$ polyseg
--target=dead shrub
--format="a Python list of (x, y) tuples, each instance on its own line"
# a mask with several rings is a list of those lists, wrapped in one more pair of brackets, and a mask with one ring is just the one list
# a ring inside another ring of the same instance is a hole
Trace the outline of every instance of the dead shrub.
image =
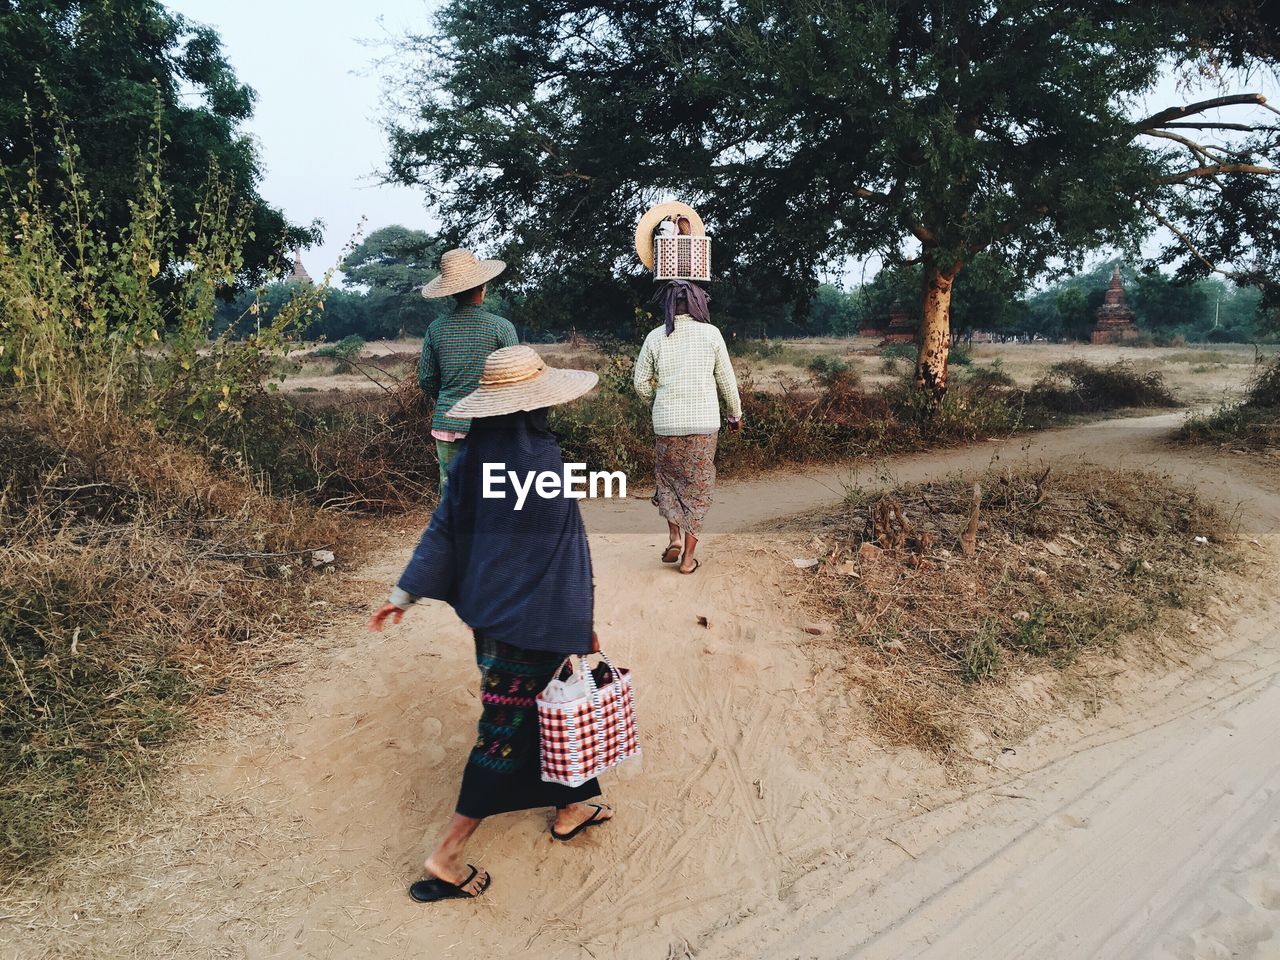
[(861, 690), (881, 736), (947, 757), (961, 744), (981, 689), (1050, 667), (1066, 667), (1085, 650), (1110, 648), (1124, 637), (1151, 626), (1169, 610), (1197, 604), (1215, 572), (1233, 561), (1226, 521), (1192, 491), (1146, 473), (1089, 470), (1057, 476), (1045, 472), (993, 473), (983, 478), (975, 557), (963, 558), (961, 544), (974, 516), (972, 484), (956, 479), (898, 489), (887, 495), (852, 494), (846, 510), (816, 522), (824, 560), (811, 576), (809, 596), (838, 626), (834, 654), (839, 668)]
[(431, 430), (433, 403), (420, 391), (415, 372), (403, 378), (394, 389), (343, 396), (339, 403), (312, 407), (299, 419), (299, 430), (285, 453), (301, 467), (294, 488), (322, 506), (368, 512), (384, 512), (416, 508), (431, 504), (438, 492), (438, 467)]
[(1179, 403), (1168, 389), (1159, 371), (1139, 373), (1130, 362), (1124, 360), (1101, 366), (1081, 360), (1066, 360), (1054, 365), (1028, 392), (1028, 403), (1056, 413), (1093, 413), (1107, 410), (1146, 407), (1174, 407)]
[(1262, 409), (1280, 410), (1280, 355), (1276, 355), (1269, 364), (1263, 365), (1251, 382), (1248, 389), (1245, 402), (1247, 406)]
[(339, 547), (343, 529), (340, 517), (263, 494), (246, 476), (233, 477), (190, 451), (158, 439), (121, 416), (75, 424), (11, 407), (0, 412), (0, 431), (6, 438), (6, 458), (0, 466), (0, 703), (0, 863), (5, 873), (37, 867), (76, 835), (86, 806), (101, 797), (136, 789), (148, 778), (163, 745), (202, 699), (226, 694), (262, 664), (275, 638), (308, 622), (308, 597), (320, 584), (312, 566), (312, 550)]
[(1259, 360), (1259, 370), (1250, 382), (1245, 397), (1242, 401), (1223, 404), (1215, 411), (1190, 417), (1179, 432), (1179, 439), (1191, 442), (1205, 442), (1249, 448), (1280, 447), (1280, 355), (1265, 363)]

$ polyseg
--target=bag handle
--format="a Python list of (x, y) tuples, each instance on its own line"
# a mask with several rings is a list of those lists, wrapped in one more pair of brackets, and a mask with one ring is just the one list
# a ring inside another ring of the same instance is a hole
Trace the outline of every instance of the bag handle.
[[(597, 719), (601, 719), (602, 705), (598, 688), (592, 672), (587, 665), (587, 654), (578, 654), (578, 667), (581, 671), (593, 708), (597, 715)], [(604, 651), (594, 651), (599, 653), (602, 660), (609, 669), (612, 677), (611, 683), (621, 680), (621, 674)], [(574, 670), (574, 654), (566, 656), (557, 669), (555, 676), (560, 676), (565, 667), (569, 666), (572, 674)]]

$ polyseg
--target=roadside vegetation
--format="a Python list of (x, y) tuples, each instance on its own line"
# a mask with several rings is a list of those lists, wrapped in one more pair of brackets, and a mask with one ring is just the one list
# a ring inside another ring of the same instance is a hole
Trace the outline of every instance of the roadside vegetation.
[(1257, 449), (1280, 448), (1280, 356), (1275, 356), (1268, 362), (1260, 362), (1243, 400), (1223, 405), (1213, 412), (1190, 417), (1183, 427), (1179, 437), (1185, 441), (1240, 446)]
[(291, 348), (291, 339), (321, 307), (324, 286), (303, 289), (250, 339), (209, 338), (215, 298), (242, 273), (251, 210), (215, 175), (204, 185), (196, 225), (177, 228), (178, 215), (159, 172), (158, 148), (141, 161), (131, 220), (122, 228), (113, 227), (76, 171), (74, 144), (62, 143), (60, 179), (44, 186), (36, 176), (8, 196), (0, 217), (0, 430), (5, 439), (0, 478), (0, 874), (37, 866), (83, 829), (87, 809), (105, 796), (143, 789), (169, 738), (202, 706), (220, 701), (250, 677), (261, 678), (287, 638), (313, 621), (312, 600), (328, 589), (324, 570), (352, 559), (351, 538), (342, 514), (319, 506), (331, 493), (323, 451), (299, 414), (275, 391), (270, 370)]
[(991, 693), (1029, 676), (1065, 668), (1090, 651), (1116, 651), (1123, 641), (1144, 648), (1158, 623), (1177, 633), (1176, 611), (1195, 608), (1205, 598), (1217, 573), (1233, 564), (1232, 532), (1226, 519), (1188, 489), (1149, 473), (1094, 470), (1058, 474), (1045, 471), (992, 472), (981, 478), (977, 509), (973, 485), (958, 479), (896, 489), (886, 494), (851, 491), (844, 509), (808, 524), (821, 548), (816, 565), (798, 574), (813, 608), (835, 625), (830, 653), (835, 669), (853, 685), (875, 719), (874, 735), (893, 743), (915, 746), (945, 759), (961, 759), (974, 729), (1008, 729), (1017, 712)]

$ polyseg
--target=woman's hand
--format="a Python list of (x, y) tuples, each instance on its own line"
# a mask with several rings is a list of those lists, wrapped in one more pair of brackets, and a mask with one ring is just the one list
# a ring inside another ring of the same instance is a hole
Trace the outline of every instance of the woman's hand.
[(398, 625), (402, 620), (405, 610), (390, 603), (386, 603), (374, 614), (369, 624), (370, 631), (382, 632), (386, 623), (387, 618), (391, 617), (392, 624)]
[(742, 417), (737, 418), (727, 418), (727, 424), (730, 430), (736, 432), (742, 429)]
[(596, 653), (600, 652), (600, 646), (597, 634), (593, 629), (591, 636), (591, 652)]

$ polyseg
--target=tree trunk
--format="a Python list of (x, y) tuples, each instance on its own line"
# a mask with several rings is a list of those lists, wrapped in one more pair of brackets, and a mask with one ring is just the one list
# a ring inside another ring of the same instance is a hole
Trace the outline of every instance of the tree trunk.
[(953, 281), (961, 266), (957, 263), (945, 269), (930, 258), (925, 259), (923, 277), (922, 317), (918, 360), (916, 374), (916, 384), (919, 389), (930, 392), (934, 398), (940, 400), (947, 390), (948, 357), (950, 342), (950, 309)]

